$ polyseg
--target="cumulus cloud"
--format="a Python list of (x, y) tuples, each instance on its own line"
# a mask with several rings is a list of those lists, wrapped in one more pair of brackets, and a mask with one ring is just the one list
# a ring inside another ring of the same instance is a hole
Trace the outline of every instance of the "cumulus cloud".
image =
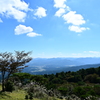
[(90, 28), (83, 27), (72, 25), (73, 26), (69, 26), (68, 29), (71, 31), (77, 32), (81, 32)]
[(41, 36), (41, 34), (36, 34), (38, 33), (33, 32), (33, 27), (32, 29), (29, 25), (28, 27), (24, 25), (19, 24), (21, 25), (16, 26), (15, 30), (13, 31), (15, 31), (15, 35), (26, 34), (28, 35), (26, 36), (32, 37)]
[(21, 0), (0, 0), (0, 14), (2, 14), (4, 16), (8, 17), (12, 17), (18, 21), (20, 22), (24, 22), (26, 17), (26, 13), (29, 9), (30, 11), (29, 6), (26, 2), (25, 2)]
[(15, 35), (18, 35), (28, 33), (33, 31), (34, 30), (30, 27), (26, 27), (25, 25), (21, 25), (21, 24), (17, 26), (16, 25), (15, 31)]
[(40, 17), (38, 18), (46, 17), (47, 16), (46, 11), (46, 9), (42, 7), (38, 7), (38, 10), (37, 8), (34, 14), (34, 15)]
[(71, 11), (66, 14), (62, 16), (66, 22), (66, 23), (70, 23), (74, 25), (81, 25), (86, 23), (86, 22), (81, 14), (76, 14), (76, 11)]
[(28, 33), (27, 36), (31, 37), (42, 36), (41, 34), (36, 34), (38, 33), (30, 32), (32, 33)]
[(57, 12), (56, 10), (55, 16), (61, 17), (66, 11), (70, 11), (70, 7), (65, 4), (66, 0), (54, 0), (54, 4), (55, 2), (54, 7), (59, 8)]
[(56, 16), (60, 17), (61, 16), (65, 13), (65, 9), (61, 8), (55, 13), (55, 17)]
[(59, 8), (65, 8), (66, 6), (65, 2), (67, 1), (65, 0), (54, 0), (54, 4), (55, 2), (54, 7)]
[(83, 32), (85, 30), (89, 30), (89, 28), (83, 27), (80, 26), (86, 23), (86, 22), (81, 14), (77, 14), (76, 11), (71, 11), (71, 8), (70, 7), (66, 5), (67, 0), (54, 0), (54, 7), (59, 8), (59, 9), (60, 10), (56, 11), (55, 16), (60, 17), (62, 17), (67, 24), (73, 24), (67, 28), (71, 31), (78, 32)]
[[(76, 14), (76, 11), (70, 11), (66, 14), (65, 14), (62, 16), (66, 23), (71, 24), (73, 24), (67, 28), (71, 31), (78, 32), (82, 32), (86, 30), (88, 30), (90, 29), (86, 27), (82, 27), (80, 26), (86, 23), (86, 22), (81, 14)], [(80, 35), (80, 34), (79, 33), (79, 35)]]

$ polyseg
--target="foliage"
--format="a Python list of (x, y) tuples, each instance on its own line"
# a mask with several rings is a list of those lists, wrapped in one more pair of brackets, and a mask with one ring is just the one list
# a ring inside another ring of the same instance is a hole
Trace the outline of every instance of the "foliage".
[[(0, 53), (0, 70), (2, 77), (2, 91), (3, 91), (7, 90), (5, 88), (5, 83), (8, 83), (6, 82), (10, 79), (9, 78), (11, 75), (12, 74), (16, 72), (18, 72), (22, 70), (24, 68), (28, 66), (24, 65), (29, 62), (32, 58), (28, 56), (30, 55), (28, 54), (32, 53), (30, 52), (25, 53), (25, 51), (20, 51), (22, 52), (16, 51), (15, 50), (15, 54), (13, 54), (10, 52), (8, 52)], [(6, 77), (6, 81), (5, 79)]]
[(28, 73), (16, 73), (12, 74), (11, 78), (12, 77), (14, 81), (16, 81), (20, 83), (21, 81), (22, 85), (24, 85), (30, 82), (30, 79), (32, 75)]
[[(27, 94), (23, 97), (27, 99), (37, 98), (45, 100), (49, 100), (48, 97), (49, 96), (53, 97), (54, 96), (61, 98), (63, 98), (63, 96), (67, 97), (71, 99), (76, 98), (80, 98), (79, 100), (83, 99), (92, 100), (96, 100), (100, 95), (100, 77), (99, 75), (100, 71), (100, 67), (97, 68), (80, 69), (78, 72), (70, 72), (72, 71), (66, 72), (62, 72), (54, 74), (48, 75), (47, 74), (43, 75), (32, 75), (28, 73), (16, 73), (12, 74), (11, 78), (15, 80), (11, 81), (13, 82), (17, 81), (22, 83), (22, 88), (25, 88), (26, 86)], [(91, 99), (89, 99), (90, 97)], [(53, 100), (52, 98), (51, 100)]]
[(68, 91), (68, 88), (66, 87), (59, 87), (58, 89), (62, 94), (62, 95), (66, 96)]
[(86, 75), (84, 79), (84, 81), (87, 81), (91, 83), (99, 83), (100, 82), (99, 78), (100, 79), (98, 75), (96, 74), (88, 74), (90, 75)]
[(30, 80), (34, 82), (35, 81), (41, 83), (41, 84), (45, 84), (46, 81), (47, 83), (47, 78), (46, 78), (42, 75), (31, 75)]
[(91, 96), (89, 95), (95, 96), (95, 92), (91, 86), (86, 86), (82, 87), (78, 86), (79, 87), (75, 87), (74, 90), (74, 94), (78, 96), (79, 97), (83, 98), (84, 99), (89, 96)]
[[(15, 73), (11, 76), (13, 77), (17, 76), (22, 83), (34, 82), (38, 82), (40, 84), (38, 85), (34, 85), (36, 86), (34, 87), (29, 88), (30, 93), (34, 93), (33, 94), (34, 97), (38, 97), (40, 94), (43, 98), (44, 93), (43, 95), (44, 92), (41, 93), (39, 92), (44, 90), (40, 90), (44, 88), (40, 87), (39, 85), (44, 85), (46, 87), (46, 91), (48, 94), (47, 89), (48, 91), (50, 90), (54, 90), (54, 89), (59, 91), (63, 96), (75, 94), (77, 96), (81, 98), (85, 98), (91, 96), (91, 95), (95, 97), (95, 96), (99, 96), (100, 94), (99, 89), (100, 91), (99, 85), (95, 85), (95, 84), (100, 83), (100, 79), (99, 72), (100, 67), (97, 68), (83, 69), (78, 70), (80, 71), (74, 72), (70, 72), (72, 71), (66, 72), (62, 72), (54, 74), (52, 74), (46, 75), (48, 74), (42, 75), (33, 75), (26, 73)], [(30, 97), (29, 95), (31, 94), (28, 94), (28, 98)], [(24, 83), (23, 85), (25, 85)]]
[(13, 81), (12, 83), (9, 79), (5, 84), (5, 91), (13, 92), (12, 91), (14, 90), (14, 86)]
[(100, 85), (94, 85), (94, 88), (95, 94), (100, 96)]

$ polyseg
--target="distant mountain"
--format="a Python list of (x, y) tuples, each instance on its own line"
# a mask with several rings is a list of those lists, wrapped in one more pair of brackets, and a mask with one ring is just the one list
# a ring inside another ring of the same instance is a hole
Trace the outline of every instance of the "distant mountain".
[(30, 67), (25, 68), (23, 71), (23, 72), (27, 72), (27, 73), (39, 75), (46, 74), (50, 74), (54, 73), (52, 74), (58, 73), (64, 71), (64, 72), (73, 71), (78, 71), (80, 69), (93, 68), (94, 67), (95, 68), (100, 66), (100, 64), (88, 64), (90, 65), (85, 65), (70, 67), (62, 67), (64, 66), (60, 67), (55, 66), (57, 67), (53, 66), (55, 67), (51, 66), (49, 66), (43, 67), (35, 66), (34, 68)]
[(33, 65), (39, 66), (50, 65), (57, 65), (61, 66), (64, 65), (62, 66), (69, 65), (78, 65), (85, 64), (77, 61), (71, 60), (67, 58), (47, 58), (49, 59), (45, 58), (36, 58), (34, 59), (28, 64)]
[(55, 73), (63, 71), (76, 71), (80, 69), (84, 68), (84, 69), (92, 67), (99, 67), (100, 65), (100, 58), (47, 58), (49, 59), (45, 58), (37, 58), (33, 59), (29, 64), (28, 62), (29, 67), (26, 68), (22, 71), (27, 72), (33, 74), (46, 74), (44, 73), (48, 74)]
[(88, 57), (84, 58), (77, 58), (72, 60), (76, 61), (86, 64), (96, 64), (100, 63), (100, 58), (96, 57)]
[(79, 65), (92, 64), (96, 64), (100, 63), (100, 58), (92, 57), (87, 57), (85, 58), (36, 58), (32, 60), (29, 64), (32, 65), (39, 65), (37, 66), (46, 65), (62, 65), (60, 66), (65, 65), (63, 66), (68, 65), (76, 65), (74, 66)]

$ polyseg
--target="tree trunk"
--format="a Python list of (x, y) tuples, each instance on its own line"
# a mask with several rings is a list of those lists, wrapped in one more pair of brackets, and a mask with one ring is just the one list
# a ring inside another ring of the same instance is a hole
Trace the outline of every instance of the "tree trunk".
[(3, 71), (2, 74), (2, 92), (6, 91), (5, 90), (4, 78), (5, 73)]

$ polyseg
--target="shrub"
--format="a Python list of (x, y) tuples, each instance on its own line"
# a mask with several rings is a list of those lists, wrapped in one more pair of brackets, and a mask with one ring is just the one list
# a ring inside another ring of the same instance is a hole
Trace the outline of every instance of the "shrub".
[(94, 90), (96, 94), (96, 95), (100, 96), (100, 85), (94, 85)]
[(25, 95), (25, 99), (27, 100), (28, 99), (28, 95)]
[(58, 91), (60, 91), (62, 95), (66, 95), (68, 91), (68, 88), (64, 87), (60, 87), (59, 86)]
[(75, 95), (76, 95), (81, 98), (85, 99), (87, 97), (91, 95), (94, 96), (96, 95), (95, 90), (94, 92), (93, 87), (89, 86), (83, 86), (85, 87), (79, 86), (77, 87), (75, 87), (74, 90)]
[(7, 91), (12, 92), (15, 88), (14, 89), (14, 85), (10, 80), (6, 82), (5, 85), (5, 91)]
[(80, 81), (76, 84), (80, 85), (84, 85), (86, 84), (82, 81)]

